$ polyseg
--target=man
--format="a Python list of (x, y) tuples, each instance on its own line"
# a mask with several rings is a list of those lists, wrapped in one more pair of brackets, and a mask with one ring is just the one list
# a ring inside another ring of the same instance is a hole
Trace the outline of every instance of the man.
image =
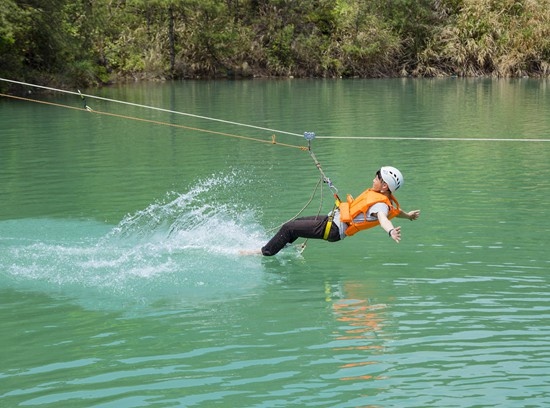
[(376, 173), (372, 183), (372, 187), (366, 190), (354, 200), (349, 194), (345, 202), (340, 202), (335, 210), (329, 216), (313, 216), (298, 218), (284, 224), (278, 232), (261, 250), (263, 256), (271, 256), (276, 254), (289, 243), (293, 243), (298, 238), (324, 239), (330, 242), (338, 241), (361, 231), (378, 225), (385, 230), (392, 239), (398, 243), (401, 239), (401, 226), (394, 227), (391, 219), (395, 217), (406, 218), (412, 221), (417, 219), (420, 214), (420, 209), (406, 212), (401, 209), (393, 193), (403, 185), (403, 176), (399, 170), (390, 166), (386, 166), (379, 169)]

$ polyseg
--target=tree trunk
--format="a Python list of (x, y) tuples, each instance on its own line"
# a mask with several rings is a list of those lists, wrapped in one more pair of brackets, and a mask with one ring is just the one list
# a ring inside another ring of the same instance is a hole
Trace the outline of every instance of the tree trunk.
[(174, 77), (175, 71), (175, 41), (174, 18), (174, 13), (173, 6), (171, 3), (168, 10), (169, 16), (169, 31), (168, 29), (169, 37), (169, 42), (170, 64), (170, 73), (172, 77)]

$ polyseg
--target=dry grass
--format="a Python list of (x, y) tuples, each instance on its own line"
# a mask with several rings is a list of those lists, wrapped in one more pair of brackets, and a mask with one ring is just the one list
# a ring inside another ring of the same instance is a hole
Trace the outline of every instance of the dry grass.
[(416, 74), (429, 75), (442, 75), (455, 74), (461, 76), (469, 76), (490, 75), (498, 77), (512, 77), (531, 75), (549, 76), (550, 54), (550, 0), (526, 0), (522, 1), (510, 0), (465, 0), (457, 16), (437, 31), (429, 45), (419, 56), (419, 66)]

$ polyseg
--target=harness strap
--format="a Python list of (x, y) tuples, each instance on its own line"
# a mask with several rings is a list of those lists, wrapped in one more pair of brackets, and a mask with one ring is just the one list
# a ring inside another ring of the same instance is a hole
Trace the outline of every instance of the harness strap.
[(332, 213), (329, 217), (329, 218), (326, 225), (323, 237), (324, 240), (328, 240), (329, 234), (330, 234), (330, 230), (332, 226), (333, 220), (333, 216)]
[(335, 204), (328, 218), (327, 224), (326, 224), (323, 237), (324, 240), (328, 240), (328, 239), (333, 222), (335, 212), (338, 208), (341, 202), (341, 201), (339, 197), (336, 193), (334, 194), (335, 198)]

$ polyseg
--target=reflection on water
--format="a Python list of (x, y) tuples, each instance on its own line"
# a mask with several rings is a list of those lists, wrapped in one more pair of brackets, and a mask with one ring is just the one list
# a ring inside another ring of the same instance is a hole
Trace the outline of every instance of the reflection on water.
[[(343, 381), (374, 380), (384, 378), (375, 374), (379, 371), (368, 367), (378, 363), (373, 357), (383, 353), (385, 348), (383, 341), (384, 336), (383, 332), (384, 326), (383, 315), (387, 306), (383, 304), (371, 304), (365, 293), (366, 288), (359, 282), (349, 282), (342, 285), (338, 293), (340, 298), (332, 301), (333, 309), (336, 319), (342, 325), (338, 328), (341, 333), (335, 333), (337, 344), (333, 349), (336, 354), (356, 354), (358, 361), (349, 361), (340, 366)], [(326, 289), (330, 292), (330, 287)]]

